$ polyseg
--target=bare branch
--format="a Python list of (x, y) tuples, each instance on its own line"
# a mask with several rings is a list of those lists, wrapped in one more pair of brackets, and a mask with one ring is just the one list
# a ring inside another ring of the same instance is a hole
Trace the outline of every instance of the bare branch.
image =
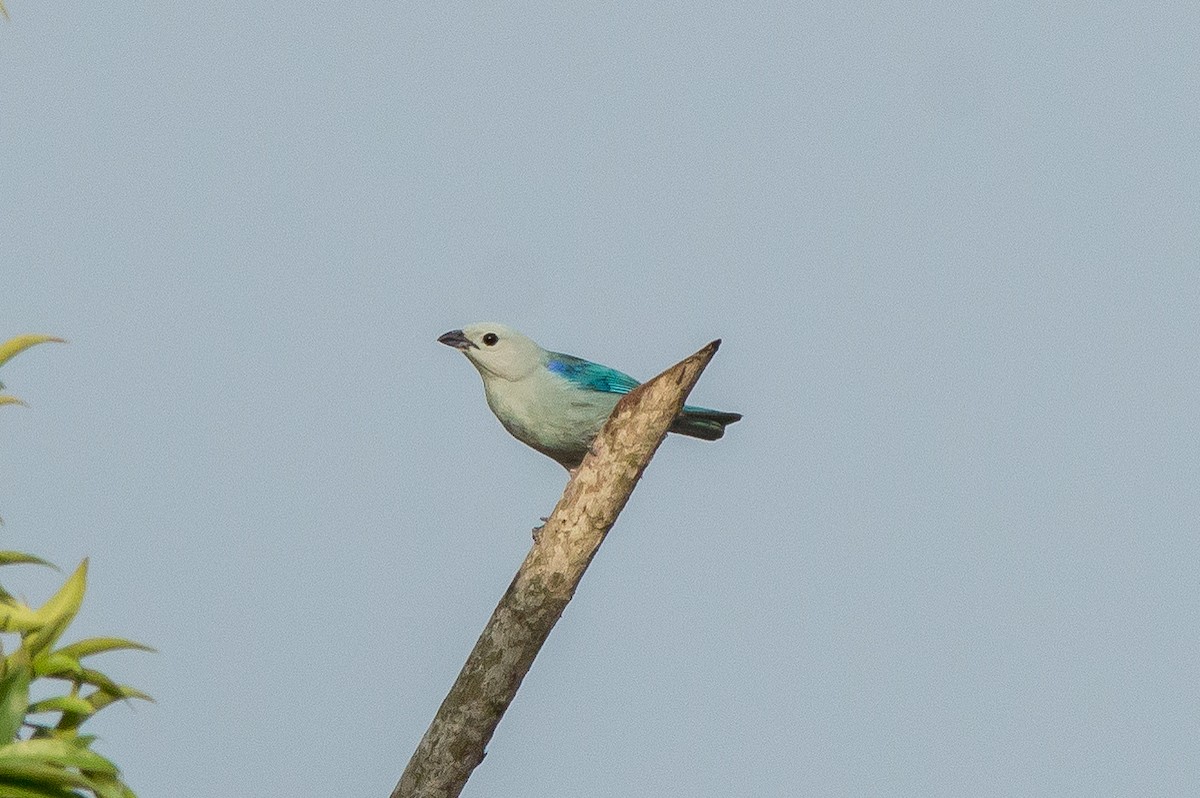
[(457, 679), (408, 764), (391, 798), (452, 798), (459, 795), (474, 768), (483, 760), (485, 748), (533, 661), (578, 586), (585, 571), (702, 372), (721, 343), (716, 341), (631, 392), (617, 405), (547, 522), (481, 635)]

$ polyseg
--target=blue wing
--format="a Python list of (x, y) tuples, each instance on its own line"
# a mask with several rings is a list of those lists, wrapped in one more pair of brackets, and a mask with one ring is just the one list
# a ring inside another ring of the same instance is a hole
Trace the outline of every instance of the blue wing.
[(551, 352), (547, 364), (549, 370), (585, 389), (600, 392), (618, 394), (627, 394), (641, 383), (627, 375), (611, 368), (569, 355)]

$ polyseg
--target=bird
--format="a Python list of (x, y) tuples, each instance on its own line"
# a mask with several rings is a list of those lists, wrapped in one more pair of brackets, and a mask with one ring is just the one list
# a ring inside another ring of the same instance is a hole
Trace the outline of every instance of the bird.
[[(441, 334), (436, 341), (461, 351), (481, 375), (487, 403), (504, 428), (518, 440), (558, 462), (573, 476), (620, 398), (640, 384), (637, 380), (615, 369), (571, 355), (545, 350), (531, 339), (504, 324), (490, 322), (473, 324)], [(726, 426), (743, 418), (741, 414), (685, 405), (668, 431), (710, 441), (722, 438)]]

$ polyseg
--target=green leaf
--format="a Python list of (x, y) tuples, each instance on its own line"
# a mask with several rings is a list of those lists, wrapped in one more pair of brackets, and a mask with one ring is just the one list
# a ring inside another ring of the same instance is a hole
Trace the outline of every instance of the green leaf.
[(60, 788), (33, 784), (26, 782), (10, 782), (0, 778), (0, 794), (8, 798), (79, 798), (79, 793), (69, 788), (64, 787)]
[(82, 668), (82, 675), (78, 679), (78, 683), (93, 686), (102, 691), (116, 696), (121, 698), (122, 687), (102, 672), (88, 668)]
[(32, 630), (25, 637), (24, 642), (34, 656), (53, 645), (72, 621), (80, 606), (86, 589), (87, 559), (85, 559), (54, 596), (36, 611), (35, 615), (41, 623), (40, 627)]
[(35, 345), (48, 342), (66, 343), (64, 339), (48, 335), (34, 334), (23, 334), (10, 339), (0, 344), (0, 365), (2, 365), (17, 354)]
[(64, 773), (69, 773), (69, 769), (76, 769), (86, 772), (116, 776), (119, 772), (112, 762), (84, 746), (77, 744), (72, 741), (54, 738), (32, 740), (21, 740), (0, 747), (0, 775), (11, 773), (11, 769), (43, 764), (64, 769)]
[(31, 672), (28, 651), (22, 647), (5, 660), (5, 674), (0, 680), (0, 746), (12, 742), (21, 728), (29, 698), (28, 691), (31, 678)]
[(87, 712), (63, 712), (52, 733), (56, 734), (66, 732), (75, 733), (82, 724), (90, 717), (106, 707), (118, 701), (136, 699), (154, 702), (152, 697), (133, 687), (117, 684), (98, 672), (85, 669), (85, 683), (99, 685), (96, 690), (83, 697), (88, 706)]
[(70, 789), (74, 788), (91, 790), (94, 786), (92, 780), (86, 775), (43, 762), (31, 757), (20, 761), (0, 761), (0, 783), (7, 781), (14, 781), (37, 784), (46, 788)]
[(22, 552), (14, 551), (0, 551), (0, 566), (15, 564), (34, 564), (46, 566), (58, 570), (53, 564), (43, 559), (33, 555)]
[(153, 697), (135, 688), (125, 685), (118, 685), (118, 690), (114, 691), (104, 690), (98, 690), (88, 695), (87, 700), (97, 711), (114, 702), (123, 700), (134, 699), (155, 703)]
[(33, 609), (7, 595), (0, 597), (0, 632), (29, 632), (43, 625), (43, 621)]
[(10, 395), (0, 395), (0, 405), (5, 405), (12, 404), (24, 406), (28, 406), (26, 402), (17, 397)]
[(48, 712), (59, 712), (87, 716), (93, 715), (93, 707), (88, 701), (77, 696), (55, 696), (29, 705), (27, 714), (38, 714)]
[(92, 789), (94, 790), (98, 798), (136, 798), (131, 790), (125, 785), (115, 776), (110, 776), (94, 775), (92, 779), (94, 785)]
[(108, 706), (118, 701), (136, 699), (154, 702), (153, 698), (137, 689), (123, 685), (117, 685), (110, 682), (112, 689), (100, 688), (84, 697), (90, 708), (89, 713), (64, 713), (55, 727), (54, 733), (69, 732), (76, 732), (81, 724), (93, 715)]
[(79, 659), (96, 654), (119, 650), (137, 650), (155, 653), (154, 649), (138, 642), (116, 637), (99, 637), (85, 639), (60, 648), (54, 653), (64, 655)]
[(64, 654), (60, 651), (45, 653), (33, 659), (33, 668), (35, 676), (42, 677), (63, 678), (72, 681), (76, 681), (83, 676), (83, 668), (78, 659)]

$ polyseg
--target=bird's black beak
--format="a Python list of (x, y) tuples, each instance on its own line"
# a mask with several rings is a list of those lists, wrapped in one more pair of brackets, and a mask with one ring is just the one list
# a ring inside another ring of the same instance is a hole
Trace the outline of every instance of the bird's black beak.
[(477, 348), (477, 345), (468, 339), (462, 330), (452, 330), (438, 337), (437, 341), (444, 344), (464, 351), (470, 348)]

